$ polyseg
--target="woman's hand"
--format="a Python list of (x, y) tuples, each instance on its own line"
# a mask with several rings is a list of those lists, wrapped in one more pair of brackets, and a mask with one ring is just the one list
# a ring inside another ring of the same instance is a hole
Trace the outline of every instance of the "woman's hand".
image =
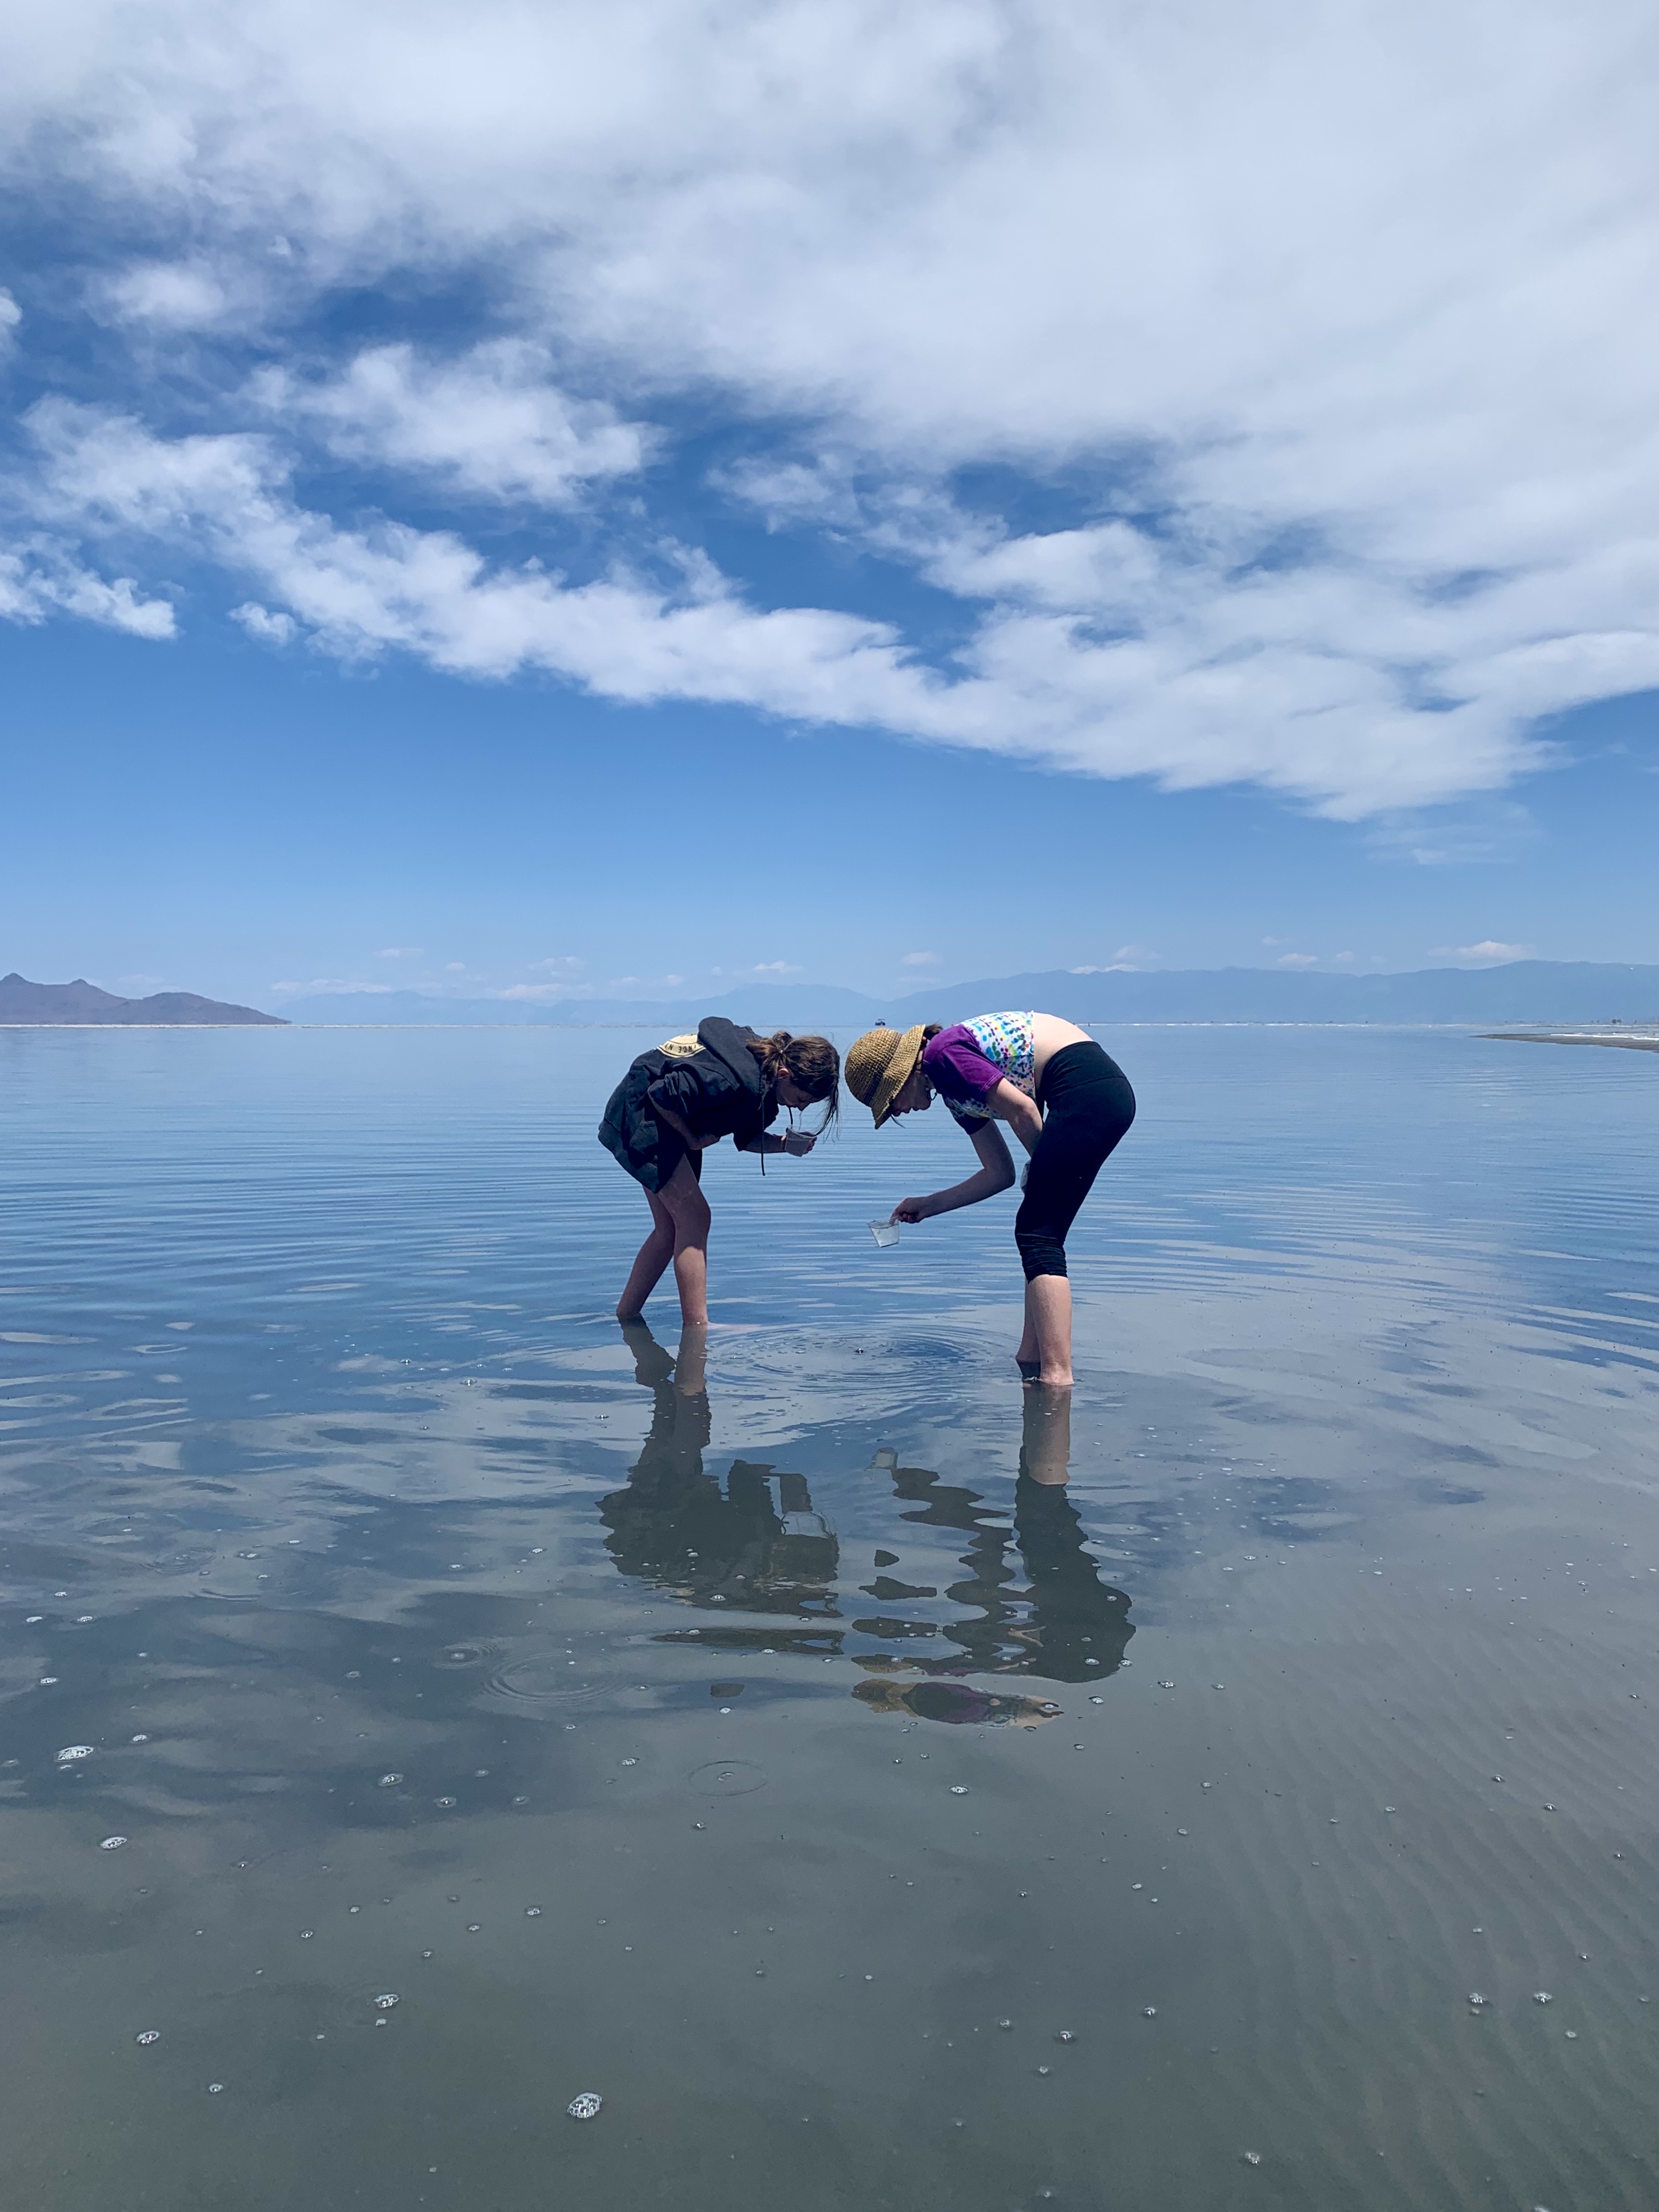
[(804, 1158), (812, 1151), (817, 1141), (817, 1133), (805, 1131), (789, 1131), (781, 1139), (781, 1150), (793, 1157)]
[(912, 1224), (917, 1224), (929, 1218), (933, 1210), (932, 1200), (925, 1196), (906, 1198), (896, 1206), (889, 1219), (894, 1222)]

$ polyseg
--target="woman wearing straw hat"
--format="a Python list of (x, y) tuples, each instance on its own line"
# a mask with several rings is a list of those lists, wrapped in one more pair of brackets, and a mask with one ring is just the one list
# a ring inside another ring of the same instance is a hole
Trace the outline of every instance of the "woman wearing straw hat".
[(847, 1051), (844, 1073), (849, 1090), (872, 1110), (878, 1128), (894, 1116), (927, 1109), (937, 1092), (973, 1144), (981, 1164), (975, 1174), (945, 1189), (900, 1200), (890, 1218), (915, 1224), (984, 1200), (1013, 1185), (1015, 1170), (998, 1121), (1009, 1123), (1030, 1158), (1014, 1231), (1026, 1279), (1024, 1332), (1016, 1359), (1026, 1381), (1063, 1388), (1072, 1385), (1072, 1304), (1064, 1240), (1101, 1167), (1128, 1129), (1135, 1115), (1134, 1094), (1120, 1068), (1084, 1029), (1060, 1018), (1034, 1011), (989, 1014), (949, 1028), (919, 1024), (902, 1032), (882, 1026), (860, 1037)]

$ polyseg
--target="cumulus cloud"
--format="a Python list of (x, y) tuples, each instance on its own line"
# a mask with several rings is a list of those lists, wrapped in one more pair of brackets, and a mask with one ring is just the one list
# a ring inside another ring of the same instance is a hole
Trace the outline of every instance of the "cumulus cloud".
[(348, 459), (436, 475), (459, 491), (495, 498), (565, 506), (587, 481), (632, 474), (641, 468), (653, 439), (648, 428), (620, 421), (608, 403), (572, 400), (551, 381), (546, 349), (522, 341), (503, 340), (475, 347), (457, 361), (425, 361), (407, 343), (360, 351), (337, 377), (309, 380), (276, 368), (261, 374), (253, 387), (259, 402), (277, 419), (313, 425), (331, 451)]
[(0, 618), (35, 624), (55, 614), (68, 614), (141, 637), (159, 641), (174, 635), (176, 621), (169, 601), (141, 598), (139, 586), (131, 576), (107, 580), (87, 569), (57, 545), (46, 544), (15, 553), (0, 550)]
[(1279, 956), (1275, 963), (1279, 968), (1292, 970), (1310, 969), (1318, 964), (1318, 956), (1298, 952), (1290, 952)]
[(925, 967), (939, 964), (940, 957), (936, 951), (927, 951), (908, 952), (902, 957), (902, 964), (910, 967)]
[[(276, 644), (284, 621), (330, 652), (403, 652), (474, 677), (544, 666), (617, 698), (702, 698), (1178, 787), (1252, 779), (1344, 817), (1384, 816), (1500, 787), (1541, 759), (1538, 719), (1659, 682), (1659, 453), (1646, 370), (1658, 335), (1659, 141), (1650, 126), (1659, 18), (1632, 0), (1571, 17), (1546, 0), (1491, 10), (1296, 0), (1271, 20), (1215, 0), (1145, 9), (1127, 0), (750, 0), (741, 8), (476, 0), (464, 15), (375, 0), (317, 0), (63, 2), (0, 28), (0, 149), (22, 191), (73, 188), (91, 299), (139, 333), (255, 331), (270, 368), (249, 392), (242, 356), (200, 368), (191, 433), (154, 437), (125, 507), (100, 481), (53, 477), (64, 554), (116, 526), (260, 580), (240, 619)], [(672, 589), (630, 574), (642, 464), (690, 422), (722, 429), (720, 495), (785, 528), (904, 565), (960, 609), (956, 653), (914, 651), (896, 626), (769, 597), (693, 558)], [(316, 473), (329, 459), (407, 477), (410, 498), (617, 505), (606, 575), (583, 586), (485, 562), (462, 531), (364, 518)], [(106, 269), (100, 203), (175, 247)], [(376, 342), (329, 349), (328, 302), (374, 295)], [(1053, 520), (1034, 528), (998, 480), (1039, 483)], [(430, 348), (435, 300), (483, 303), (452, 312), (447, 350)], [(284, 489), (303, 459), (306, 505)]]

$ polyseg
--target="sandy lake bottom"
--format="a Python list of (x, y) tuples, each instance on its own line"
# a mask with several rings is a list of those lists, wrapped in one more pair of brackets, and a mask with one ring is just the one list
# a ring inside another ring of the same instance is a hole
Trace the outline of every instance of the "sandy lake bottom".
[(712, 1155), (714, 1322), (705, 1370), (678, 1368), (672, 1294), (629, 1337), (608, 1317), (646, 1208), (592, 1136), (605, 1093), (647, 1036), (611, 1031), (0, 1032), (0, 1951), (8, 2212), (674, 2207), (674, 2212), (1159, 2212), (1455, 2207), (1646, 2212), (1659, 2200), (1658, 1059), (1540, 1051), (1445, 1032), (1143, 1029), (1101, 1033), (1136, 1085), (1141, 1115), (1073, 1234), (1080, 1382), (1071, 1412), (1021, 1393), (1012, 1363), (1019, 1283), (1006, 1199), (875, 1248), (866, 1222), (973, 1164), (942, 1109), (899, 1132), (855, 1125), (803, 1164)]

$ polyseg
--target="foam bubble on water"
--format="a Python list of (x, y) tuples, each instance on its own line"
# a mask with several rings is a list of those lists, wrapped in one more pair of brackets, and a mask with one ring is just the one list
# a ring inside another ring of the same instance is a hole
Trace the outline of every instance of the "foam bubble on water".
[(39, 1686), (54, 1686), (58, 1683), (59, 1678), (48, 1675), (39, 1679)]
[(569, 2117), (580, 2121), (590, 2120), (597, 2117), (602, 2109), (603, 2097), (598, 2093), (586, 2091), (580, 2094), (571, 2100), (567, 2108)]
[(1177, 1686), (1173, 1680), (1159, 1680), (1157, 1686), (1162, 1689), (1172, 1689)]
[(1468, 2002), (1472, 2008), (1478, 2009), (1485, 2007), (1491, 2002), (1482, 1992), (1472, 1991), (1468, 1993)]
[(1259, 2166), (1262, 2161), (1261, 2153), (1251, 2150), (1246, 2150), (1241, 2154), (1244, 2162), (1253, 2166)]
[(56, 1753), (56, 1763), (61, 1765), (69, 1765), (85, 1759), (93, 1755), (94, 1747), (90, 1745), (76, 1744), (63, 1747)]
[(1533, 1993), (1533, 2002), (1540, 2005), (1547, 2005), (1553, 2002), (1553, 1994), (1547, 1990), (1537, 1990)]
[(1143, 2007), (1142, 2011), (1142, 2016), (1147, 2019), (1152, 2019), (1157, 2017), (1157, 2008), (1153, 2007)]
[(1074, 2031), (1062, 2030), (1056, 2033), (1055, 2040), (1063, 2045), (1069, 2045), (1076, 2040)]
[(997, 2022), (998, 2029), (1004, 2031), (1012, 2030), (1013, 2024), (1010, 2018), (1001, 2018)]
[(131, 1737), (131, 1741), (134, 1744), (141, 1744), (147, 1743), (149, 1740), (149, 1735), (141, 1733)]
[(453, 1808), (455, 1805), (457, 1801), (452, 1796), (441, 1796), (433, 1801), (440, 1808)]
[(951, 1785), (950, 1794), (959, 1796), (969, 1794), (969, 1790), (967, 1785)]
[(221, 2082), (211, 2082), (208, 2085), (208, 2094), (216, 2094), (222, 2093), (224, 2084)]
[(148, 2029), (138, 2033), (134, 2039), (140, 2045), (149, 2045), (160, 2039), (160, 2030)]
[(112, 1851), (125, 1846), (129, 1840), (125, 1836), (118, 1834), (103, 1838), (100, 1845), (100, 1850)]
[(41, 1615), (26, 1616), (26, 1625), (38, 1625), (43, 1622), (45, 1617)]
[(375, 1996), (373, 2002), (377, 2009), (386, 2011), (396, 2006), (401, 2001), (398, 1993), (386, 1992)]
[(313, 1940), (314, 1931), (308, 1929), (300, 1931), (300, 1940)]

